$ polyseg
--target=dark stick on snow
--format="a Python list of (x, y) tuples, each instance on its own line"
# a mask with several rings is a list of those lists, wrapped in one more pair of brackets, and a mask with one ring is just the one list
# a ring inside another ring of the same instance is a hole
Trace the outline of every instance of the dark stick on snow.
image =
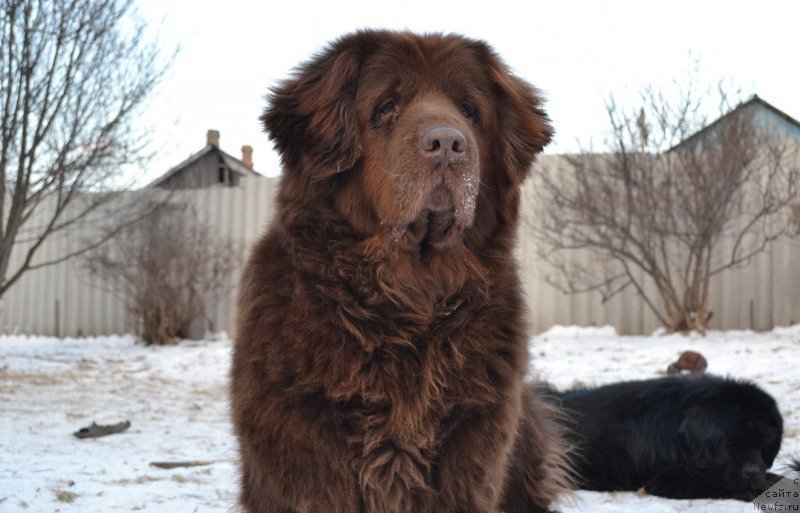
[(150, 466), (163, 469), (170, 469), (188, 467), (204, 466), (213, 464), (218, 462), (216, 461), (177, 461), (173, 462), (151, 462)]
[(116, 424), (106, 425), (99, 425), (93, 422), (90, 426), (82, 428), (72, 434), (76, 437), (82, 439), (87, 438), (96, 438), (114, 434), (121, 433), (128, 429), (131, 425), (130, 421), (127, 420)]

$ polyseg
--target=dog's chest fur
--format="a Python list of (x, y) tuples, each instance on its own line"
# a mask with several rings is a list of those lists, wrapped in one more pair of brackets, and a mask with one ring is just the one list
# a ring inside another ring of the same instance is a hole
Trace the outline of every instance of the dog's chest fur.
[[(526, 360), (523, 338), (516, 328), (521, 324), (514, 286), (502, 292), (497, 289), (508, 277), (491, 275), (476, 268), (467, 274), (455, 270), (464, 268), (467, 250), (462, 245), (450, 253), (431, 257), (422, 266), (413, 253), (391, 250), (377, 252), (360, 244), (337, 243), (327, 238), (324, 253), (314, 247), (291, 245), (286, 257), (294, 271), (282, 273), (282, 279), (292, 293), (278, 318), (287, 341), (300, 336), (309, 352), (284, 362), (286, 375), (292, 375), (292, 388), (323, 398), (318, 407), (330, 412), (340, 436), (345, 440), (363, 486), (389, 486), (397, 482), (426, 491), (436, 484), (435, 467), (444, 443), (459, 424), (505, 400), (502, 396), (520, 380)], [(283, 347), (276, 354), (293, 355)]]

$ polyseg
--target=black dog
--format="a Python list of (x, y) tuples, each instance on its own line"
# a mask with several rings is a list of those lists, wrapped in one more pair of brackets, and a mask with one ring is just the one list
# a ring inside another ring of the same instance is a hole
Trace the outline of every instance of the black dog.
[(782, 477), (766, 472), (773, 462), (782, 443), (783, 422), (774, 399), (754, 384), (709, 376), (687, 377), (674, 376), (651, 380), (626, 382), (588, 389), (574, 390), (556, 394), (567, 415), (572, 441), (577, 447), (578, 482), (582, 488), (603, 491), (644, 489), (650, 494), (673, 498), (730, 498), (752, 500)]

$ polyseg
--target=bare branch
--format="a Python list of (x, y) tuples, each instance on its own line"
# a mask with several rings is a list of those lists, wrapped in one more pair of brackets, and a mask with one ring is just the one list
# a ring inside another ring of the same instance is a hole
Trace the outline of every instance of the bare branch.
[(145, 204), (147, 215), (107, 238), (107, 243), (85, 254), (81, 261), (95, 285), (110, 291), (122, 299), (131, 315), (138, 320), (138, 333), (147, 344), (161, 344), (170, 343), (179, 338), (188, 338), (191, 324), (199, 320), (208, 320), (208, 310), (229, 292), (229, 276), (241, 261), (242, 250), (214, 235), (212, 230), (197, 219), (197, 212), (183, 203), (159, 201)]
[[(631, 285), (660, 321), (670, 330), (706, 329), (711, 317), (709, 298), (711, 276), (745, 263), (791, 229), (789, 210), (798, 206), (799, 161), (796, 146), (788, 145), (762, 121), (756, 99), (731, 110), (729, 88), (721, 81), (713, 88), (700, 88), (692, 75), (684, 86), (675, 87), (676, 95), (650, 87), (641, 94), (641, 104), (625, 110), (610, 95), (606, 105), (609, 121), (608, 154), (585, 152), (564, 158), (554, 158), (551, 166), (541, 166), (531, 187), (534, 209), (530, 230), (539, 242), (540, 256), (557, 270), (559, 277), (548, 280), (571, 293), (598, 291), (604, 300)], [(728, 109), (720, 119), (707, 125), (710, 105)]]
[[(136, 116), (162, 76), (169, 59), (161, 61), (158, 41), (149, 36), (146, 23), (135, 15), (132, 0), (16, 0), (3, 3), (0, 12), (0, 102), (3, 108), (0, 138), (0, 296), (26, 272), (50, 263), (56, 263), (96, 246), (100, 240), (87, 241), (86, 246), (44, 262), (34, 260), (45, 240), (67, 227), (81, 224), (99, 211), (103, 203), (112, 201), (115, 195), (94, 193), (122, 188), (121, 174), (126, 167), (145, 162), (147, 139), (135, 125)], [(70, 205), (86, 201), (90, 196), (93, 200), (77, 210)]]

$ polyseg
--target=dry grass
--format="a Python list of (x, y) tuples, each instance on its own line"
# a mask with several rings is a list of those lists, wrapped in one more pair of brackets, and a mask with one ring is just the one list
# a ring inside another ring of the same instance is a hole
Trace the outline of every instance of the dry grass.
[(143, 475), (133, 479), (124, 479), (113, 481), (114, 484), (124, 485), (135, 484), (142, 484), (164, 480), (162, 478), (149, 475)]
[(72, 503), (78, 496), (78, 494), (66, 490), (60, 489), (56, 489), (52, 491), (54, 492), (58, 501), (68, 503)]
[(49, 372), (0, 372), (0, 392), (6, 392), (13, 393), (19, 384), (25, 384), (39, 386), (49, 386), (62, 384), (68, 382), (76, 381), (79, 377), (78, 374), (70, 372), (55, 373)]

